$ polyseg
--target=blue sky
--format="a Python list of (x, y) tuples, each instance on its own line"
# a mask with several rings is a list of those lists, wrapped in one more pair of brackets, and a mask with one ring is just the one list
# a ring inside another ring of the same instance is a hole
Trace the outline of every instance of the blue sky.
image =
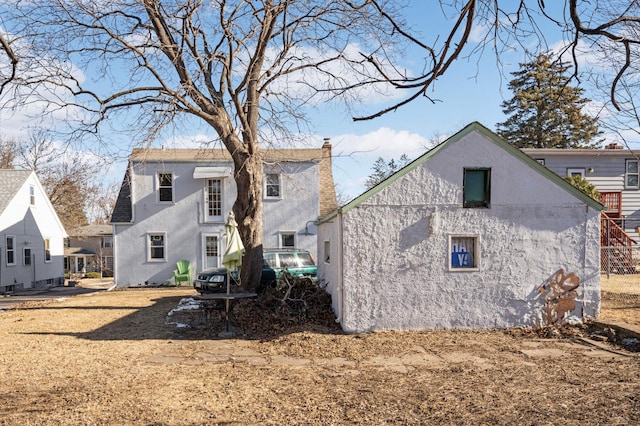
[[(465, 56), (475, 44), (472, 43), (446, 73), (433, 85), (429, 94), (438, 101), (433, 103), (422, 97), (409, 105), (374, 120), (354, 122), (350, 114), (330, 104), (318, 106), (311, 116), (310, 126), (312, 133), (307, 139), (312, 141), (311, 146), (319, 147), (325, 137), (331, 138), (334, 157), (334, 179), (339, 189), (347, 199), (354, 197), (364, 191), (363, 184), (377, 158), (396, 159), (405, 154), (412, 160), (427, 150), (435, 138), (442, 140), (456, 132), (471, 122), (477, 121), (493, 130), (496, 123), (504, 120), (500, 105), (503, 100), (512, 96), (506, 87), (510, 77), (510, 72), (516, 70), (518, 63), (525, 60), (524, 54), (516, 48), (501, 55), (502, 69), (496, 64), (495, 53), (488, 49), (480, 59), (476, 54), (468, 60)], [(420, 34), (425, 43), (433, 41), (437, 35), (444, 37), (452, 23), (444, 19), (437, 2), (421, 1), (412, 1), (407, 15), (414, 31)], [(200, 141), (214, 138), (212, 130), (201, 127), (192, 133), (173, 134), (173, 140), (156, 140), (156, 146), (195, 146)], [(10, 115), (7, 111), (0, 111), (2, 131), (6, 136), (21, 135), (31, 123), (22, 113)], [(125, 161), (120, 161), (105, 169), (105, 182), (118, 182), (123, 178)], [(418, 73), (422, 52), (411, 51), (406, 54), (404, 66)], [(560, 43), (562, 36), (549, 26), (546, 33), (549, 46)], [(392, 104), (392, 101), (368, 105), (366, 98), (361, 110), (372, 112)], [(122, 153), (130, 152), (131, 143), (122, 142)], [(481, 25), (474, 28), (474, 36), (481, 33), (483, 29)]]

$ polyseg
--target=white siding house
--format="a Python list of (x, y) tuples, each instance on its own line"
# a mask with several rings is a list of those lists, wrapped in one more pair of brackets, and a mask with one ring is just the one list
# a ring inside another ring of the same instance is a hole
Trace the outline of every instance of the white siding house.
[(640, 226), (640, 150), (631, 150), (625, 149), (620, 145), (614, 143), (608, 145), (603, 149), (523, 149), (522, 151), (543, 164), (548, 168), (562, 177), (579, 174), (595, 186), (602, 196), (602, 201), (607, 207), (606, 214), (618, 222), (628, 235), (635, 239), (636, 243), (640, 242), (640, 236), (637, 231)]
[(35, 172), (27, 170), (0, 170), (0, 293), (12, 292), (27, 289), (64, 285), (63, 263), (65, 230), (37, 177)]
[[(217, 149), (139, 149), (133, 151), (112, 217), (114, 254), (114, 277), (117, 287), (161, 283), (172, 280), (177, 261), (185, 259), (191, 262), (192, 273), (210, 268), (222, 266), (224, 223), (237, 196), (235, 182), (232, 176), (233, 164), (227, 150)], [(263, 211), (264, 248), (291, 247), (310, 250), (315, 256), (317, 246), (314, 222), (323, 214), (337, 206), (331, 171), (331, 146), (326, 142), (321, 149), (296, 149), (263, 151), (264, 166)]]
[(326, 282), (338, 320), (346, 332), (394, 329), (477, 328), (483, 329), (541, 325), (545, 307), (541, 292), (553, 277), (568, 285), (577, 274), (580, 286), (569, 296), (576, 302), (572, 314), (581, 318), (598, 316), (600, 303), (599, 246), (600, 204), (564, 181), (478, 123), (472, 123), (383, 182), (342, 207), (321, 218), (318, 227), (318, 249), (319, 277)]

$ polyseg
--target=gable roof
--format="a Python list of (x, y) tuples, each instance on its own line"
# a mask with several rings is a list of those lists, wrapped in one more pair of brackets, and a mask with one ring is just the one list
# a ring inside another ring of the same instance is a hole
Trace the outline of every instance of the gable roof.
[(18, 170), (0, 169), (0, 213), (4, 212), (7, 207), (18, 191), (33, 172), (30, 170)]
[(597, 210), (602, 210), (604, 206), (582, 191), (572, 185), (555, 173), (543, 166), (535, 160), (507, 142), (490, 130), (478, 122), (473, 122), (443, 142), (437, 145), (374, 187), (366, 191), (343, 206), (331, 212), (327, 216), (320, 219), (318, 223), (325, 222), (340, 213), (344, 213), (360, 205), (393, 183), (421, 165), (451, 144), (455, 143), (471, 133), (477, 132), (524, 164), (565, 190), (586, 204)]

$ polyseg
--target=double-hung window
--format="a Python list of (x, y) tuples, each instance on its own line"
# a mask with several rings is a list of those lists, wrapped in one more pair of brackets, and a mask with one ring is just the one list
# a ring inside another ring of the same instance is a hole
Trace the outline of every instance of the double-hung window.
[(166, 261), (167, 257), (166, 248), (166, 233), (149, 233), (148, 236), (147, 260), (151, 262), (159, 262)]
[(11, 266), (15, 265), (16, 263), (15, 236), (7, 235), (5, 239), (6, 249), (6, 265)]
[(26, 266), (31, 265), (31, 249), (29, 248), (23, 248), (23, 264)]
[(628, 159), (625, 166), (625, 189), (640, 189), (639, 169), (638, 160), (634, 160)]
[(102, 237), (101, 240), (101, 248), (112, 248), (112, 237)]
[(282, 198), (281, 187), (281, 175), (278, 173), (266, 173), (265, 178), (265, 187), (264, 191), (265, 191), (266, 198)]
[(174, 202), (173, 183), (174, 179), (172, 173), (167, 173), (163, 172), (157, 174), (157, 182), (158, 202)]
[(51, 261), (51, 254), (50, 239), (45, 239), (44, 242), (44, 259), (45, 263), (50, 263)]
[(29, 188), (30, 198), (30, 204), (31, 206), (35, 206), (36, 202), (35, 197), (35, 188), (32, 184)]
[(491, 172), (491, 168), (465, 168), (463, 176), (463, 207), (467, 208), (490, 207), (490, 189), (491, 185), (490, 180)]

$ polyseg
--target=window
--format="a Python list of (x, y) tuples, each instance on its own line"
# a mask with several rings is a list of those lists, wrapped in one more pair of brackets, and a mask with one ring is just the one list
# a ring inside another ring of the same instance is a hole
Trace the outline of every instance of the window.
[(157, 177), (158, 197), (158, 202), (173, 202), (173, 177), (172, 173), (158, 173)]
[(34, 186), (30, 186), (29, 188), (30, 194), (30, 205), (34, 206), (35, 204), (35, 188)]
[(451, 270), (474, 270), (478, 268), (478, 262), (477, 255), (478, 253), (477, 236), (452, 236), (450, 239), (450, 264), (449, 266)]
[(16, 264), (15, 253), (15, 236), (13, 236), (7, 235), (5, 240), (6, 242), (6, 263), (9, 267)]
[(489, 207), (490, 203), (490, 168), (464, 168), (463, 197), (463, 207), (467, 208), (484, 207)]
[(50, 239), (45, 239), (44, 242), (45, 259), (45, 263), (49, 263), (52, 261), (51, 260)]
[(207, 215), (207, 220), (222, 220), (222, 179), (208, 179), (204, 182), (206, 186), (205, 191), (205, 200)]
[(626, 160), (625, 173), (625, 188), (630, 189), (639, 189), (640, 187), (639, 171), (638, 160)]
[(32, 264), (31, 253), (31, 249), (29, 248), (23, 248), (23, 263), (26, 267), (27, 266)]
[(102, 237), (101, 242), (101, 248), (112, 248), (112, 237)]
[(295, 232), (281, 232), (280, 235), (280, 248), (295, 248)]
[(544, 166), (545, 164), (545, 159), (543, 158), (536, 158), (535, 160), (540, 164)]
[(567, 176), (570, 177), (574, 177), (578, 176), (582, 178), (585, 178), (585, 169), (583, 168), (568, 168), (567, 171)]
[(267, 173), (265, 179), (265, 193), (267, 198), (281, 198), (281, 193), (280, 174), (276, 173)]
[(324, 241), (324, 262), (326, 263), (330, 263), (330, 241)]
[(149, 233), (148, 236), (148, 261), (166, 261), (166, 250), (165, 233)]

